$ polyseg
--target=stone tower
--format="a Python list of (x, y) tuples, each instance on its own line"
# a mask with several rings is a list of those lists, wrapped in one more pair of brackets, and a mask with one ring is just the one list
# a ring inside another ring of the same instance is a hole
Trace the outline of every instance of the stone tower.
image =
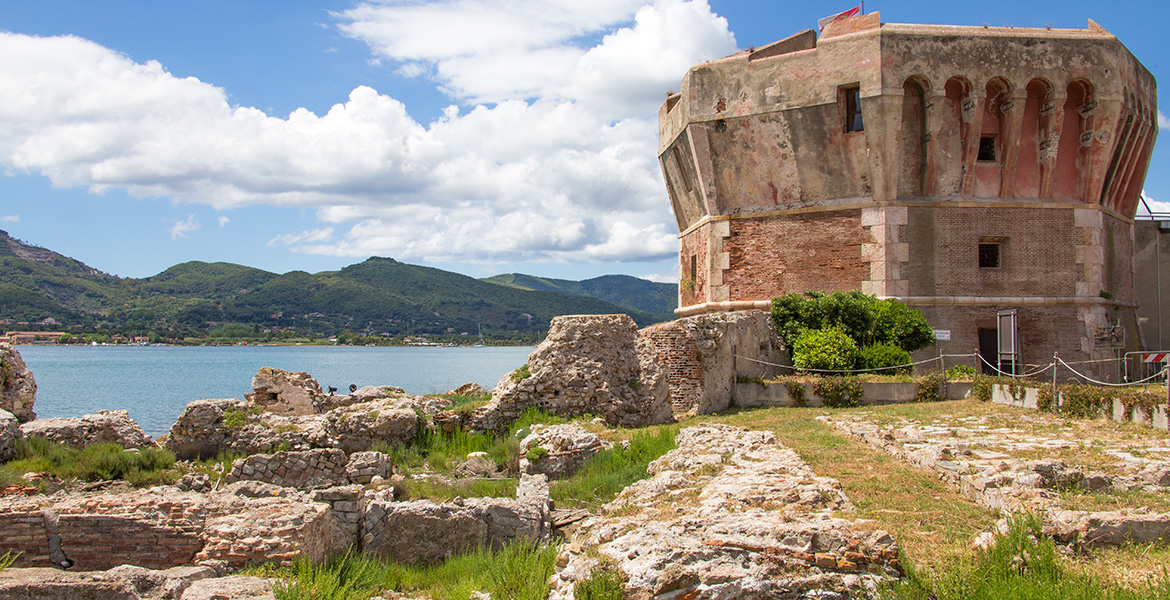
[[(766, 308), (771, 298), (791, 292), (853, 290), (899, 299), (923, 311), (934, 328), (950, 333), (938, 346), (946, 353), (993, 352), (998, 312), (1015, 309), (1022, 363), (1047, 364), (1056, 350), (1067, 361), (1112, 358), (1119, 344), (1102, 341), (1103, 327), (1120, 324), (1130, 349), (1138, 344), (1133, 261), (1133, 220), (1157, 130), (1155, 80), (1118, 39), (1092, 21), (1082, 30), (1033, 29), (887, 24), (874, 13), (831, 23), (819, 37), (810, 29), (770, 45), (692, 67), (660, 109), (660, 161), (680, 233), (679, 315)], [(1097, 366), (1097, 374), (1111, 374), (1114, 368)]]

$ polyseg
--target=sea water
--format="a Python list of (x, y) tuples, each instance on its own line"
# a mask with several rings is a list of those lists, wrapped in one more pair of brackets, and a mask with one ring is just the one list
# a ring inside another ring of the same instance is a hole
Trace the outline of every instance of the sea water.
[(16, 347), (38, 383), (34, 409), (38, 418), (79, 416), (103, 409), (125, 409), (147, 434), (157, 436), (167, 432), (189, 401), (210, 398), (241, 398), (251, 390), (251, 379), (262, 366), (310, 373), (325, 390), (331, 386), (346, 394), (350, 385), (394, 385), (416, 395), (446, 392), (464, 383), (475, 382), (490, 390), (503, 377), (526, 362), (532, 347), (223, 347), (35, 346)]

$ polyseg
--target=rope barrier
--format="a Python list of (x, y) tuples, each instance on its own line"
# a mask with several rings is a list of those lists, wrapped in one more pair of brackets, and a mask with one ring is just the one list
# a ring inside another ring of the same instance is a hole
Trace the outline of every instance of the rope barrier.
[(943, 355), (901, 365), (890, 366), (866, 369), (840, 370), (828, 370), (804, 368), (799, 368), (794, 366), (768, 362), (736, 354), (736, 358), (774, 367), (786, 368), (795, 371), (801, 371), (821, 373), (862, 373), (889, 370), (915, 366), (941, 360), (945, 358), (966, 358), (978, 356), (978, 354), (966, 354)]
[(1110, 358), (1108, 359), (1099, 359), (1080, 361), (1067, 362), (1066, 365), (1072, 365), (1087, 364), (1107, 362), (1114, 362), (1126, 360), (1123, 358)]
[(1127, 387), (1137, 385), (1162, 377), (1168, 369), (1164, 368), (1153, 376), (1139, 381), (1117, 384), (1100, 381), (1091, 378), (1075, 370), (1067, 363), (1058, 357), (1057, 360), (1075, 374), (1085, 380), (1095, 384), (1110, 387)]
[(1001, 375), (1016, 378), (1025, 378), (1032, 377), (1055, 367), (1055, 362), (1048, 365), (1036, 371), (1029, 373), (1020, 374), (1008, 373), (1001, 370), (995, 365), (993, 365), (984, 359), (980, 354), (979, 358), (982, 363), (988, 367)]
[(822, 373), (859, 373), (879, 371), (902, 368), (931, 362), (941, 360), (942, 357), (936, 357), (903, 365), (899, 365), (867, 369), (841, 370), (831, 370), (804, 368), (800, 368), (793, 366), (767, 362), (742, 356), (737, 354), (736, 358), (776, 367), (786, 368), (795, 371), (800, 371)]

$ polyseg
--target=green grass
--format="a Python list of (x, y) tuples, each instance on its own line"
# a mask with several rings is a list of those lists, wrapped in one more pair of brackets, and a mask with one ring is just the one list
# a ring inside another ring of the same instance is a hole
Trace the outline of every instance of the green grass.
[(625, 579), (617, 569), (607, 566), (596, 570), (591, 574), (590, 578), (577, 583), (574, 590), (574, 600), (622, 600), (626, 597), (624, 593)]
[(7, 568), (12, 564), (13, 564), (20, 554), (19, 552), (7, 551), (4, 555), (0, 555), (0, 572), (4, 571)]
[(250, 574), (279, 578), (284, 580), (275, 586), (275, 595), (280, 600), (364, 600), (390, 591), (425, 594), (429, 597), (444, 600), (467, 600), (473, 591), (489, 593), (494, 598), (522, 600), (541, 600), (547, 596), (547, 579), (552, 574), (557, 551), (553, 545), (535, 545), (525, 542), (515, 542), (498, 551), (482, 549), (454, 557), (434, 566), (412, 566), (385, 561), (360, 553), (351, 553), (331, 559), (316, 567), (305, 561), (298, 561), (288, 568), (264, 568), (253, 570)]
[(404, 500), (425, 498), (440, 502), (449, 501), (457, 496), (466, 498), (477, 497), (515, 497), (518, 484), (518, 480), (514, 478), (486, 479), (479, 478), (455, 479), (449, 484), (426, 479), (407, 479), (396, 485), (402, 487), (405, 492)]
[(1058, 556), (1054, 542), (1040, 533), (1040, 518), (1029, 516), (1012, 520), (1010, 532), (997, 538), (993, 546), (943, 572), (926, 574), (911, 568), (901, 583), (883, 590), (882, 597), (891, 600), (996, 600), (1008, 598), (1026, 600), (1068, 599), (1085, 600), (1170, 600), (1170, 580), (1163, 565), (1163, 576), (1159, 580), (1128, 587), (1113, 586), (1091, 574), (1068, 569)]
[(173, 482), (179, 475), (174, 469), (175, 456), (165, 449), (145, 448), (134, 451), (124, 450), (120, 445), (112, 443), (94, 444), (79, 450), (72, 449), (39, 436), (18, 440), (16, 446), (16, 458), (2, 466), (0, 470), (7, 473), (0, 480), (10, 480), (26, 473), (49, 473), (64, 480), (75, 479), (85, 481), (114, 480), (125, 480), (136, 486), (147, 486)]
[(557, 506), (575, 506), (596, 507), (610, 501), (623, 489), (634, 482), (645, 478), (648, 464), (676, 447), (675, 436), (679, 428), (675, 425), (652, 428), (639, 431), (630, 438), (628, 448), (618, 444), (589, 458), (571, 478), (551, 482), (550, 493)]

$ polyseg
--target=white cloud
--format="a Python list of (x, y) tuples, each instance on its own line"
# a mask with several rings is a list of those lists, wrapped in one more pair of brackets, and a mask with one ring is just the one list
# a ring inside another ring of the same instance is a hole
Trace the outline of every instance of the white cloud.
[(1159, 110), (1157, 113), (1157, 121), (1159, 129), (1170, 129), (1170, 118), (1166, 114)]
[(295, 233), (282, 234), (271, 239), (266, 245), (270, 247), (278, 245), (283, 245), (287, 246), (296, 244), (324, 242), (330, 240), (333, 236), (333, 228), (322, 228)]
[[(296, 251), (359, 257), (374, 254), (419, 261), (616, 261), (660, 259), (677, 253), (673, 221), (657, 161), (656, 111), (664, 88), (677, 86), (688, 65), (735, 51), (725, 20), (713, 14), (704, 0), (602, 0), (597, 2), (517, 0), (508, 4), (478, 0), (443, 0), (421, 4), (362, 4), (338, 15), (341, 30), (369, 45), (376, 58), (403, 74), (427, 77), (459, 103), (431, 124), (418, 123), (400, 101), (362, 85), (321, 116), (301, 108), (280, 119), (255, 108), (232, 106), (225, 91), (196, 79), (175, 77), (156, 62), (141, 63), (80, 37), (36, 37), (0, 32), (0, 160), (0, 169), (45, 175), (57, 187), (122, 188), (139, 197), (171, 197), (223, 209), (253, 204), (315, 208), (324, 228), (275, 236), (270, 243)], [(199, 227), (193, 216), (171, 228), (176, 240)]]
[[(650, 4), (642, 0), (611, 0), (585, 3), (574, 0), (518, 0), (504, 4), (490, 0), (442, 0), (423, 4), (363, 4), (338, 14), (341, 32), (366, 43), (377, 56), (398, 63), (398, 73), (407, 77), (431, 76), (452, 96), (473, 103), (493, 103), (511, 99), (539, 98), (580, 102), (611, 119), (657, 110), (664, 89), (676, 87), (687, 68), (696, 63), (735, 52), (735, 42), (725, 19), (713, 15), (706, 0), (658, 0)], [(603, 36), (601, 42), (591, 47), (587, 40)]]
[[(1152, 198), (1143, 190), (1141, 194), (1144, 203), (1139, 203), (1137, 213), (1145, 215), (1151, 214), (1151, 212), (1163, 214), (1170, 214), (1170, 202), (1160, 201), (1156, 201)], [(1149, 210), (1146, 209), (1148, 205)]]
[(187, 237), (187, 233), (200, 230), (202, 227), (196, 219), (194, 214), (190, 214), (185, 221), (177, 221), (171, 226), (170, 231), (171, 239), (173, 240)]
[(226, 216), (220, 216), (217, 220), (218, 226), (222, 228), (231, 222), (230, 218)]
[(4, 216), (0, 216), (0, 222), (19, 222), (20, 218), (19, 215), (8, 215)]

